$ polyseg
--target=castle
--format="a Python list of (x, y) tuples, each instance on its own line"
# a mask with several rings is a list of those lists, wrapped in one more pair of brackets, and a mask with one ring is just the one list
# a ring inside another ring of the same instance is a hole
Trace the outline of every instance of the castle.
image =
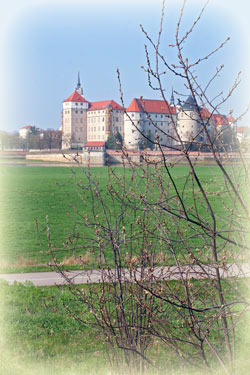
[(119, 132), (122, 136), (124, 145), (127, 150), (138, 150), (145, 142), (144, 133), (148, 140), (156, 140), (164, 149), (173, 146), (177, 147), (181, 142), (189, 144), (201, 144), (206, 142), (206, 135), (201, 124), (202, 119), (210, 136), (215, 137), (225, 129), (231, 129), (235, 130), (235, 121), (233, 117), (228, 118), (224, 115), (216, 114), (211, 114), (209, 110), (205, 108), (198, 108), (193, 99), (190, 95), (185, 102), (175, 105), (173, 89), (171, 97), (170, 103), (163, 100), (139, 99), (134, 98), (128, 108), (124, 111), (123, 107), (113, 100), (107, 100), (95, 102), (89, 102), (84, 98), (80, 80), (80, 76), (78, 72), (78, 81), (75, 91), (63, 102), (62, 121), (62, 149), (78, 148), (97, 149), (104, 148), (106, 142), (110, 134)]

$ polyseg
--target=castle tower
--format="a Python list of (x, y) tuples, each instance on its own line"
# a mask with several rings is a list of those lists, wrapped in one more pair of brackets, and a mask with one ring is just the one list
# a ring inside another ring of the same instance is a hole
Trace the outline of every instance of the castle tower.
[(89, 106), (89, 104), (82, 95), (82, 91), (79, 72), (78, 73), (78, 81), (76, 90), (63, 102), (62, 131), (62, 149), (77, 149), (82, 148), (87, 141), (87, 113)]
[(181, 105), (178, 112), (178, 116), (177, 129), (181, 139), (185, 143), (195, 142), (196, 143), (200, 141), (200, 136), (198, 135), (200, 126), (199, 117), (199, 111), (196, 105), (192, 96), (189, 96), (185, 102)]

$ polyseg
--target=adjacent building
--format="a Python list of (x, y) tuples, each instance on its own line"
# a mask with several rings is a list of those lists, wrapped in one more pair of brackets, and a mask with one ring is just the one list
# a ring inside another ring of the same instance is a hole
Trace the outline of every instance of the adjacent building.
[(144, 139), (143, 134), (150, 140), (155, 140), (159, 139), (160, 143), (164, 146), (171, 145), (173, 141), (173, 136), (175, 131), (176, 117), (176, 107), (167, 103), (163, 100), (138, 99), (134, 98), (129, 106), (126, 110), (126, 114), (124, 116), (124, 144), (127, 149), (137, 149), (142, 146)]

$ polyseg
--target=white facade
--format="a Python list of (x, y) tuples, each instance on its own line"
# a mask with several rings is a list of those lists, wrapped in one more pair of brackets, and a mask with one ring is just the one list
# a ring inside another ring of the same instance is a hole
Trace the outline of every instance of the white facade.
[(119, 132), (123, 138), (124, 134), (124, 124), (123, 117), (124, 111), (118, 107), (121, 107), (116, 103), (112, 101), (112, 104), (102, 104), (104, 102), (98, 102), (101, 104), (96, 103), (91, 103), (90, 108), (87, 113), (87, 141), (107, 141), (108, 137), (111, 132), (115, 134), (115, 133)]
[(65, 149), (76, 148), (83, 147), (87, 140), (87, 112), (89, 104), (80, 94), (75, 91), (67, 100), (63, 102), (62, 127), (62, 148)]
[(127, 149), (136, 150), (145, 139), (142, 135), (146, 135), (150, 139), (159, 142), (164, 148), (172, 145), (175, 133), (176, 121), (176, 113), (175, 107), (170, 106), (162, 100), (134, 99), (124, 115), (124, 144)]
[(19, 137), (24, 139), (27, 138), (27, 137), (31, 130), (31, 126), (26, 126), (19, 129)]

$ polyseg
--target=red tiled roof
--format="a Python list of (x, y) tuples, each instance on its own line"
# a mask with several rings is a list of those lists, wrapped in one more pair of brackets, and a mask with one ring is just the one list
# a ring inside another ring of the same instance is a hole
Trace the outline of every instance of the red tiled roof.
[(245, 132), (248, 128), (249, 127), (242, 126), (241, 127), (237, 127), (237, 133), (243, 133), (241, 134), (245, 133)]
[(94, 147), (92, 146), (98, 147), (102, 147), (106, 144), (105, 143), (104, 141), (89, 141), (83, 146), (86, 147), (91, 147), (89, 146)]
[(123, 110), (123, 108), (117, 103), (113, 100), (106, 100), (104, 101), (92, 102), (91, 101), (89, 110), (98, 110), (107, 108), (109, 105), (113, 109)]
[(26, 126), (25, 126), (19, 129), (29, 129), (33, 126), (28, 125)]
[(200, 112), (202, 118), (206, 119), (210, 118), (211, 114), (209, 110), (210, 109), (204, 108), (202, 108)]
[(65, 100), (63, 101), (65, 102), (87, 102), (76, 90)]
[(176, 107), (170, 107), (170, 105), (163, 100), (140, 99), (138, 99), (134, 98), (131, 103), (129, 107), (127, 108), (127, 112), (137, 112), (158, 113), (176, 113)]
[(215, 125), (229, 125), (227, 118), (225, 115), (217, 114), (212, 114), (211, 117), (211, 119), (215, 121)]

